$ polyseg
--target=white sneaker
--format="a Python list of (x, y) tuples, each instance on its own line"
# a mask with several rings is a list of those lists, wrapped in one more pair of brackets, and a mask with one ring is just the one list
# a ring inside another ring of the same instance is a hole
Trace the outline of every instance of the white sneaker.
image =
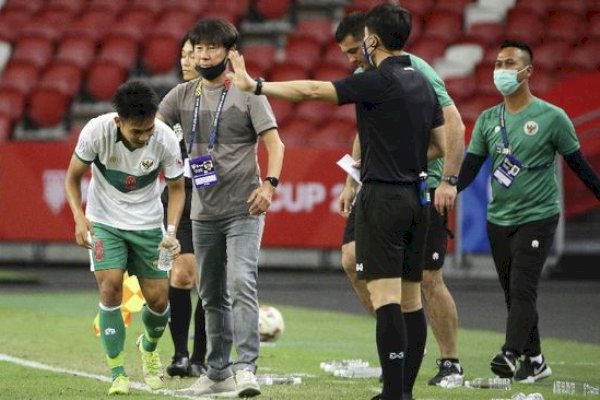
[(242, 369), (235, 372), (235, 380), (237, 385), (238, 393), (238, 397), (253, 397), (261, 394), (260, 387), (257, 380), (256, 376), (251, 370), (247, 369)]
[(177, 390), (176, 393), (191, 396), (214, 395), (237, 395), (236, 379), (232, 376), (222, 381), (213, 381), (207, 375), (203, 375), (197, 380), (189, 388)]

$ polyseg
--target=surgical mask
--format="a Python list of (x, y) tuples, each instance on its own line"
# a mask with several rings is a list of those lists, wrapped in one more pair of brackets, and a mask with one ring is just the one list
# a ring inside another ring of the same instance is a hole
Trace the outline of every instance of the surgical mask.
[(210, 81), (215, 79), (222, 74), (225, 70), (228, 60), (227, 55), (221, 62), (213, 66), (203, 68), (198, 65), (195, 67), (199, 74), (204, 78)]
[(495, 70), (493, 75), (494, 83), (497, 89), (501, 94), (506, 95), (511, 95), (522, 85), (525, 80), (519, 82), (517, 78), (518, 73), (523, 71), (529, 66), (527, 66), (519, 71), (511, 69), (501, 69)]
[[(368, 48), (366, 44), (366, 40), (367, 39), (363, 40), (361, 47), (362, 54), (364, 58), (367, 63), (368, 64), (374, 67), (376, 67), (376, 66), (373, 59), (372, 58), (371, 54), (368, 53)], [(374, 46), (369, 46), (372, 47), (376, 47)]]

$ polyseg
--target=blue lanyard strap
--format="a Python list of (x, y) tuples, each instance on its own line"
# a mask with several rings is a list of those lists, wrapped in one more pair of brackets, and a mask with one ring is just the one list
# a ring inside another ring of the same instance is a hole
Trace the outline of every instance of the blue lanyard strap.
[[(226, 82), (222, 90), (219, 102), (217, 106), (216, 113), (212, 123), (208, 146), (208, 151), (212, 152), (216, 143), (218, 135), (218, 126), (227, 94), (230, 86)], [(201, 100), (202, 92), (202, 80), (200, 80), (196, 88), (195, 95), (195, 103), (193, 113), (193, 117), (188, 150), (188, 154), (191, 154), (198, 128), (198, 123)]]
[[(508, 136), (505, 125), (505, 105), (501, 103), (499, 116), (500, 130), (504, 148), (509, 153), (509, 147)], [(553, 159), (552, 161), (533, 166), (522, 165), (522, 168), (532, 171), (538, 171), (543, 170), (549, 168), (553, 165), (554, 161)]]

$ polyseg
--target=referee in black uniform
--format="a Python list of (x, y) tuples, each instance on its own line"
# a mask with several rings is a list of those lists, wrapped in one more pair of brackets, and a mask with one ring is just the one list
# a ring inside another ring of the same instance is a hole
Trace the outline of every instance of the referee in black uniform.
[[(387, 400), (412, 399), (412, 393), (403, 393), (404, 368), (419, 368), (426, 336), (426, 327), (413, 327), (407, 332), (402, 313), (420, 304), (420, 287), (428, 211), (425, 183), (428, 157), (432, 159), (442, 156), (444, 151), (443, 114), (433, 89), (424, 76), (413, 68), (408, 57), (400, 54), (410, 34), (411, 20), (410, 13), (397, 5), (384, 4), (371, 9), (366, 18), (365, 36), (362, 48), (366, 59), (376, 68), (333, 82), (310, 81), (266, 82), (250, 78), (246, 72), (243, 58), (234, 50), (229, 55), (236, 73), (229, 75), (235, 85), (244, 90), (293, 101), (318, 100), (339, 104), (355, 103), (356, 107), (358, 131), (362, 151), (361, 168), (362, 189), (356, 201), (356, 233), (357, 273), (359, 278), (367, 280), (367, 287), (377, 316), (376, 339), (383, 376), (383, 392), (374, 398)], [(411, 348), (421, 349), (420, 354), (411, 353)]]

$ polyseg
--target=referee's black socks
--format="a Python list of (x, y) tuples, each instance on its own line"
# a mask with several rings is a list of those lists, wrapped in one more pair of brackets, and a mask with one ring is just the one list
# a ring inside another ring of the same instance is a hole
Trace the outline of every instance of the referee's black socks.
[(404, 386), (403, 390), (405, 394), (412, 394), (414, 384), (423, 359), (427, 335), (427, 324), (425, 314), (423, 308), (416, 311), (403, 313), (407, 332), (407, 348), (404, 371)]
[(382, 399), (401, 399), (403, 391), (405, 357), (407, 346), (407, 335), (404, 317), (399, 304), (388, 304), (376, 309), (376, 316), (377, 320), (376, 329), (376, 340), (383, 378), (383, 390), (381, 396)]
[(181, 357), (189, 357), (188, 344), (189, 329), (192, 310), (191, 295), (191, 289), (181, 289), (170, 286), (169, 289), (169, 300), (171, 307), (171, 318), (169, 322), (169, 325), (174, 346), (176, 356)]

